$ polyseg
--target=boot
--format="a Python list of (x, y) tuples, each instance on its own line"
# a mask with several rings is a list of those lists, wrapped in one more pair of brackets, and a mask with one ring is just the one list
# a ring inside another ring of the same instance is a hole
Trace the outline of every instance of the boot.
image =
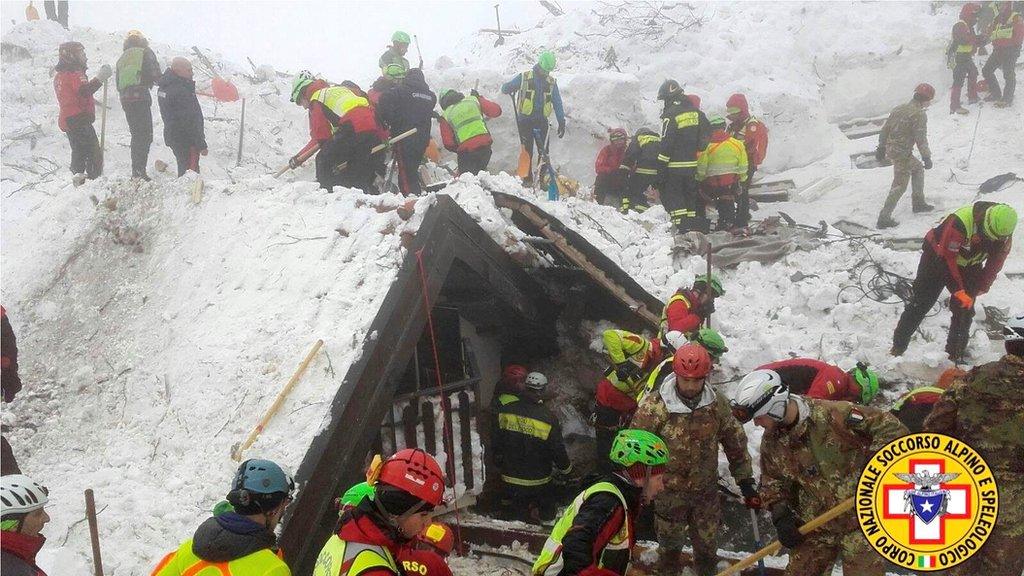
[(663, 550), (659, 548), (658, 553), (658, 558), (655, 564), (653, 574), (656, 576), (677, 576), (682, 570), (682, 553), (678, 550)]
[(995, 103), (995, 107), (1000, 108), (1007, 108), (1011, 106), (1012, 106), (1012, 100), (1000, 100)]
[(912, 211), (915, 213), (923, 213), (932, 212), (935, 208), (934, 206), (926, 203), (920, 204), (922, 205), (913, 206)]
[(72, 184), (76, 187), (80, 186), (85, 183), (86, 179), (86, 174), (83, 173), (73, 174)]
[(876, 224), (876, 228), (879, 229), (893, 228), (899, 225), (899, 223), (889, 216), (884, 218), (880, 217)]
[(965, 115), (969, 114), (969, 111), (961, 106), (957, 106), (959, 107), (953, 108), (950, 110), (950, 114), (954, 114)]

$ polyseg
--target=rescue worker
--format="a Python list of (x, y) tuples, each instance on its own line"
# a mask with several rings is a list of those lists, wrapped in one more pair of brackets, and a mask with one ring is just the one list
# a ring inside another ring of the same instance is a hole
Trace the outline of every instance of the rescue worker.
[(596, 179), (594, 185), (594, 197), (599, 204), (617, 207), (621, 205), (621, 199), (625, 196), (623, 174), (620, 170), (629, 139), (625, 130), (620, 128), (608, 129), (609, 143), (601, 149), (595, 162)]
[[(1007, 107), (1012, 105), (1016, 85), (1015, 68), (1024, 40), (1024, 15), (1013, 9), (1012, 2), (1006, 1), (1000, 3), (998, 13), (992, 23), (992, 30), (989, 36), (993, 47), (992, 52), (982, 69), (982, 74), (988, 86), (989, 94), (985, 101), (995, 101), (997, 107)], [(1001, 89), (995, 74), (997, 69), (1002, 71), (1005, 86)]]
[[(0, 385), (2, 385), (2, 399), (4, 403), (12, 403), (17, 393), (21, 391), (22, 385), (18, 371), (18, 352), (16, 338), (5, 308), (0, 305), (0, 352)], [(0, 474), (4, 475), (21, 473), (11, 447), (5, 436), (0, 436)]]
[(718, 528), (721, 522), (721, 509), (718, 494), (718, 448), (721, 443), (729, 463), (730, 471), (740, 487), (746, 504), (755, 509), (761, 505), (754, 483), (746, 436), (741, 426), (732, 415), (728, 400), (705, 383), (713, 365), (709, 353), (699, 344), (689, 343), (675, 351), (671, 370), (664, 370), (640, 405), (631, 423), (632, 427), (649, 431), (663, 438), (674, 458), (666, 467), (665, 491), (657, 500), (658, 563), (656, 569), (661, 574), (676, 574), (682, 570), (681, 553), (684, 530), (692, 543), (695, 569), (699, 576), (712, 576), (717, 573)]
[[(383, 75), (387, 66), (391, 64), (398, 64), (405, 70), (410, 70), (410, 64), (406, 56), (411, 40), (409, 35), (405, 32), (401, 31), (397, 31), (392, 34), (391, 43), (380, 57), (378, 61), (378, 65)], [(422, 68), (422, 63), (420, 63), (420, 68)]]
[(664, 307), (660, 324), (660, 333), (664, 334), (670, 331), (676, 331), (686, 334), (697, 332), (714, 310), (715, 299), (724, 295), (725, 291), (719, 279), (713, 275), (700, 274), (696, 277), (690, 289), (679, 288), (669, 299)]
[(525, 380), (529, 372), (524, 366), (517, 364), (509, 364), (503, 369), (501, 377), (496, 383), (489, 403), (482, 412), (480, 422), (481, 442), (486, 448), (484, 452), (485, 465), (487, 470), (481, 492), (477, 500), (477, 508), (482, 511), (501, 513), (501, 502), (504, 491), (504, 484), (500, 479), (494, 459), (493, 438), (497, 435), (498, 414), (502, 406), (519, 401), (525, 387)]
[(661, 136), (647, 128), (639, 128), (626, 147), (619, 170), (623, 173), (624, 186), (626, 193), (622, 200), (620, 211), (624, 214), (631, 210), (642, 213), (648, 209), (650, 205), (647, 195), (650, 190), (655, 188), (658, 183), (658, 174), (660, 166), (659, 158), (661, 147)]
[(164, 136), (165, 144), (170, 147), (176, 160), (178, 177), (183, 176), (188, 169), (199, 173), (199, 157), (208, 154), (205, 136), (203, 112), (196, 95), (192, 64), (186, 57), (175, 57), (165, 73), (157, 80), (159, 109), (164, 126)]
[(381, 95), (377, 108), (377, 113), (384, 124), (390, 131), (391, 136), (397, 136), (411, 129), (417, 129), (416, 133), (394, 144), (392, 150), (397, 166), (399, 188), (403, 195), (417, 195), (422, 192), (418, 171), (430, 138), (434, 108), (438, 99), (426, 83), (422, 70), (416, 68), (408, 71), (399, 85)]
[(647, 374), (673, 352), (676, 346), (684, 344), (686, 340), (681, 333), (671, 332), (672, 343), (668, 342), (669, 335), (649, 340), (641, 335), (622, 330), (612, 329), (604, 331), (602, 338), (610, 365), (597, 385), (595, 397), (595, 408), (596, 460), (599, 466), (607, 466), (604, 456), (608, 451), (616, 434), (628, 424), (645, 389)]
[(732, 405), (734, 415), (742, 424), (751, 421), (764, 429), (760, 448), (761, 482), (759, 493), (764, 508), (769, 510), (781, 544), (790, 549), (785, 576), (819, 576), (831, 569), (836, 558), (842, 556), (844, 573), (860, 576), (885, 576), (888, 562), (871, 548), (859, 528), (855, 512), (851, 510), (807, 535), (799, 534), (800, 526), (854, 495), (860, 472), (874, 453), (891, 441), (909, 433), (891, 413), (842, 401), (819, 400), (791, 394), (777, 373), (767, 370), (756, 370), (747, 375), (737, 387)]
[(714, 202), (719, 217), (714, 230), (730, 230), (736, 222), (736, 201), (743, 193), (741, 188), (748, 180), (748, 166), (747, 153), (743, 142), (731, 136), (726, 130), (726, 122), (724, 118), (716, 116), (708, 120), (712, 131), (708, 145), (698, 159), (696, 179), (700, 187), (701, 202)]
[(923, 431), (925, 418), (930, 414), (936, 403), (940, 400), (943, 393), (951, 386), (954, 381), (967, 375), (966, 371), (954, 366), (944, 371), (940, 376), (935, 385), (918, 387), (911, 390), (899, 398), (893, 405), (890, 410), (912, 433), (918, 433)]
[(567, 453), (559, 421), (542, 400), (548, 385), (547, 377), (538, 372), (531, 372), (526, 377), (525, 388), (516, 400), (504, 403), (498, 408), (495, 431), (492, 438), (494, 460), (504, 485), (502, 503), (506, 517), (539, 524), (554, 518), (556, 507), (551, 488), (553, 477), (563, 478), (573, 470)]
[(208, 572), (212, 569), (227, 573), (266, 576), (288, 576), (292, 573), (282, 559), (276, 544), (275, 530), (291, 500), (295, 482), (276, 464), (268, 460), (248, 459), (238, 467), (226, 498), (235, 510), (206, 519), (198, 528), (193, 537), (183, 542), (177, 550), (166, 555), (152, 572), (152, 576), (186, 576)]
[(630, 563), (632, 549), (636, 540), (634, 525), (641, 506), (651, 503), (664, 489), (664, 471), (669, 459), (669, 453), (664, 440), (647, 431), (628, 429), (619, 432), (614, 439), (609, 454), (601, 458), (609, 461), (610, 471), (599, 476), (570, 503), (556, 523), (531, 571), (532, 576), (624, 576)]
[(375, 488), (375, 499), (364, 498), (358, 505), (342, 514), (339, 531), (331, 536), (320, 552), (314, 567), (313, 576), (400, 576), (404, 573), (397, 560), (402, 550), (430, 525), (434, 508), (441, 504), (445, 487), (444, 478), (441, 468), (432, 456), (418, 448), (406, 448), (370, 469), (367, 482)]
[(877, 373), (868, 369), (866, 364), (858, 362), (856, 366), (847, 372), (838, 367), (816, 359), (806, 358), (792, 358), (758, 366), (756, 370), (772, 370), (778, 374), (791, 393), (826, 400), (842, 400), (867, 405), (879, 392), (879, 379)]
[(896, 356), (902, 355), (922, 320), (935, 303), (944, 288), (948, 289), (952, 297), (949, 304), (952, 314), (945, 350), (954, 363), (962, 358), (968, 342), (976, 298), (988, 292), (1000, 271), (1011, 249), (1012, 235), (1017, 223), (1017, 214), (1013, 208), (1005, 204), (981, 201), (955, 211), (927, 233), (922, 245), (922, 252), (913, 286), (913, 295), (901, 315), (894, 332), (891, 353)]
[(78, 42), (65, 42), (59, 46), (59, 60), (55, 68), (56, 73), (53, 80), (54, 89), (59, 107), (58, 127), (67, 135), (71, 149), (71, 163), (70, 167), (75, 185), (83, 184), (86, 178), (95, 179), (102, 174), (103, 160), (97, 135), (93, 125), (95, 118), (95, 106), (94, 93), (113, 75), (109, 65), (103, 65), (95, 77), (89, 81), (86, 75), (87, 61), (84, 46)]
[(399, 64), (390, 64), (385, 67), (381, 76), (376, 79), (366, 93), (366, 97), (369, 101), (372, 107), (376, 108), (379, 105), (381, 96), (385, 93), (401, 85), (407, 75), (408, 69)]
[(346, 511), (359, 505), (365, 499), (373, 500), (375, 496), (375, 488), (367, 482), (363, 481), (352, 486), (338, 499), (337, 503), (339, 511), (339, 516)]
[(4, 576), (47, 576), (37, 564), (36, 556), (47, 540), (40, 532), (50, 519), (45, 509), (48, 502), (48, 490), (30, 478), (20, 474), (0, 476), (0, 539), (0, 563)]
[[(877, 220), (876, 227), (880, 229), (895, 227), (898, 223), (892, 216), (898, 202), (905, 192), (909, 181), (912, 189), (912, 209), (914, 213), (929, 212), (935, 208), (927, 203), (924, 194), (924, 170), (932, 168), (931, 152), (927, 140), (927, 117), (925, 111), (934, 98), (935, 90), (930, 84), (923, 83), (916, 86), (912, 100), (893, 109), (883, 126), (875, 154), (876, 159), (880, 162), (887, 160), (893, 163), (894, 176), (890, 190)], [(912, 155), (915, 144), (921, 156), (920, 162)]]
[(997, 482), (999, 495), (999, 516), (985, 545), (968, 560), (950, 569), (951, 576), (983, 574), (987, 576), (1017, 576), (1024, 573), (1024, 496), (1024, 371), (1024, 314), (1017, 314), (1009, 319), (1002, 330), (1006, 354), (1000, 360), (975, 367), (969, 374), (953, 383), (924, 422), (925, 430), (954, 436), (976, 450), (989, 466)]
[(686, 335), (689, 340), (702, 346), (711, 356), (713, 363), (718, 363), (724, 353), (729, 351), (722, 336), (715, 330), (711, 328), (704, 327), (695, 332), (691, 332)]
[(687, 97), (693, 105), (693, 106), (699, 110), (701, 107), (701, 103), (702, 103), (701, 99), (698, 95), (692, 94), (688, 94)]
[(544, 154), (546, 150), (539, 150), (540, 146), (546, 146), (548, 141), (549, 117), (553, 111), (557, 121), (557, 137), (563, 138), (566, 127), (562, 101), (556, 79), (550, 73), (555, 69), (556, 61), (555, 54), (547, 50), (540, 54), (537, 62), (530, 70), (520, 73), (504, 84), (501, 89), (503, 94), (513, 95), (517, 114), (517, 124), (521, 145), (517, 174), (525, 186), (532, 186), (533, 148), (536, 140), (539, 153)]
[[(382, 137), (374, 112), (364, 92), (355, 84), (347, 81), (337, 86), (328, 85), (325, 81), (314, 78), (309, 72), (303, 71), (294, 78), (291, 101), (309, 110), (310, 140), (305, 147), (289, 160), (289, 167), (296, 168), (311, 154), (319, 149), (316, 159), (316, 177), (321, 187), (330, 192), (335, 185), (356, 188), (368, 194), (376, 194), (375, 176), (384, 173), (383, 159), (371, 155), (371, 149), (382, 141)], [(343, 161), (348, 164), (341, 172), (337, 168)]]
[(469, 98), (454, 90), (446, 90), (441, 93), (440, 105), (443, 111), (443, 115), (439, 123), (442, 142), (445, 148), (457, 154), (457, 169), (459, 174), (466, 173), (474, 174), (486, 171), (492, 152), (493, 139), (487, 126), (486, 119), (499, 117), (503, 111), (498, 104), (480, 95), (478, 90), (472, 89)]
[(146, 169), (150, 147), (153, 139), (152, 103), (151, 90), (161, 74), (159, 64), (146, 39), (140, 31), (134, 29), (128, 33), (123, 45), (123, 52), (116, 64), (116, 83), (131, 137), (130, 147), (133, 178), (149, 180)]
[(741, 186), (741, 192), (737, 199), (735, 228), (745, 228), (749, 223), (751, 217), (750, 210), (749, 189), (753, 181), (753, 177), (758, 168), (766, 158), (769, 134), (766, 125), (759, 119), (751, 115), (745, 95), (736, 92), (727, 101), (727, 118), (730, 122), (728, 130), (731, 136), (743, 142), (747, 155), (747, 179)]
[(961, 95), (965, 77), (968, 84), (968, 103), (973, 104), (978, 102), (977, 84), (978, 70), (974, 62), (974, 57), (981, 42), (975, 32), (975, 28), (981, 7), (978, 3), (968, 2), (962, 7), (958, 21), (952, 28), (950, 45), (949, 49), (950, 63), (953, 73), (953, 82), (950, 99), (950, 113), (967, 114), (968, 110), (961, 105)]
[(408, 576), (453, 576), (446, 560), (455, 547), (455, 534), (449, 526), (440, 522), (431, 522), (411, 543), (401, 549), (397, 559)]
[(669, 79), (663, 82), (658, 93), (658, 99), (664, 102), (661, 118), (663, 126), (659, 157), (658, 189), (662, 203), (677, 233), (683, 234), (692, 230), (707, 232), (708, 227), (703, 208), (703, 204), (699, 202), (695, 179), (698, 153), (705, 149), (710, 130), (706, 116), (694, 106), (684, 93), (677, 81)]

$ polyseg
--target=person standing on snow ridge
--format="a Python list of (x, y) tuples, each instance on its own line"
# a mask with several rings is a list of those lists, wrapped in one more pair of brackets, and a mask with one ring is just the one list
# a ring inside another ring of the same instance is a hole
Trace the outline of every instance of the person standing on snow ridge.
[(961, 208), (948, 215), (940, 224), (927, 233), (922, 245), (922, 252), (913, 286), (913, 298), (907, 303), (894, 332), (891, 352), (895, 357), (904, 353), (912, 336), (943, 290), (947, 288), (952, 296), (949, 303), (952, 314), (945, 350), (955, 363), (961, 360), (968, 342), (976, 298), (989, 291), (1011, 250), (1013, 232), (1017, 223), (1017, 213), (1010, 205), (981, 201)]
[(690, 289), (679, 288), (666, 302), (661, 318), (659, 334), (663, 335), (671, 331), (677, 331), (687, 335), (697, 332), (707, 319), (715, 310), (714, 305), (715, 299), (724, 295), (725, 291), (719, 279), (714, 275), (701, 274), (696, 276)]
[(753, 181), (753, 176), (766, 157), (768, 144), (768, 131), (766, 125), (760, 120), (750, 115), (749, 108), (745, 95), (736, 92), (727, 101), (727, 118), (730, 123), (728, 131), (733, 137), (743, 142), (747, 153), (747, 179), (741, 186), (741, 192), (737, 199), (736, 206), (736, 218), (735, 227), (744, 228), (748, 225), (751, 217), (750, 210), (749, 189)]
[(755, 370), (770, 370), (776, 373), (791, 392), (812, 398), (827, 400), (841, 400), (868, 405), (879, 391), (879, 376), (860, 361), (852, 370), (844, 371), (838, 367), (819, 360), (808, 358), (792, 358), (758, 366)]
[(458, 174), (469, 173), (474, 174), (486, 171), (491, 157), (493, 140), (486, 123), (486, 119), (499, 117), (503, 111), (498, 104), (485, 98), (475, 89), (471, 90), (469, 98), (457, 91), (449, 89), (441, 92), (440, 105), (443, 112), (439, 124), (443, 144), (445, 148), (457, 154), (457, 166)]
[(198, 528), (193, 537), (183, 542), (177, 550), (166, 555), (152, 572), (151, 576), (189, 576), (218, 570), (222, 573), (267, 576), (290, 576), (290, 571), (276, 546), (275, 530), (292, 498), (295, 482), (276, 464), (268, 460), (250, 459), (243, 462), (237, 470), (227, 497), (234, 510), (207, 519)]
[(0, 563), (4, 576), (47, 576), (36, 563), (36, 557), (46, 540), (40, 533), (50, 518), (45, 510), (48, 500), (48, 490), (28, 477), (20, 474), (0, 476), (0, 539)]
[(625, 191), (620, 208), (621, 213), (626, 214), (631, 209), (639, 213), (643, 213), (650, 207), (647, 193), (657, 185), (660, 162), (658, 158), (661, 148), (661, 136), (647, 128), (639, 128), (626, 148), (619, 169), (621, 173)]
[(710, 131), (707, 118), (691, 103), (676, 80), (665, 80), (659, 89), (657, 98), (665, 103), (661, 116), (663, 127), (659, 159), (660, 163), (657, 188), (662, 202), (677, 233), (684, 234), (692, 230), (707, 232), (708, 228), (703, 205), (699, 202), (695, 178), (698, 153), (705, 149)]
[(398, 179), (399, 187), (403, 195), (418, 195), (422, 192), (418, 170), (429, 142), (432, 127), (433, 111), (438, 99), (426, 83), (422, 70), (415, 68), (408, 71), (400, 84), (382, 94), (377, 107), (378, 116), (394, 137), (412, 129), (417, 129), (416, 133), (394, 144), (392, 150), (398, 166)]
[(601, 149), (595, 163), (596, 178), (594, 185), (594, 197), (599, 204), (613, 206), (621, 206), (621, 200), (625, 198), (624, 183), (624, 174), (620, 169), (628, 142), (628, 136), (625, 130), (620, 128), (608, 129), (609, 144)]
[[(899, 224), (891, 216), (899, 200), (905, 192), (909, 180), (912, 190), (912, 209), (914, 213), (929, 212), (935, 208), (927, 203), (924, 194), (924, 170), (932, 168), (931, 152), (927, 140), (927, 118), (925, 110), (933, 100), (936, 91), (930, 84), (922, 83), (915, 88), (912, 100), (893, 109), (886, 121), (879, 136), (879, 143), (875, 153), (876, 160), (880, 162), (887, 159), (892, 162), (894, 173), (893, 181), (888, 195), (879, 215), (876, 225), (878, 229), (894, 227)], [(915, 144), (921, 155), (921, 162), (912, 155)]]
[(69, 26), (68, 11), (68, 0), (57, 0), (55, 3), (54, 0), (44, 0), (44, 9), (48, 20), (58, 21), (67, 31)]
[(729, 135), (726, 129), (726, 120), (716, 115), (709, 120), (712, 131), (708, 145), (698, 158), (696, 179), (700, 187), (700, 202), (714, 202), (718, 213), (718, 220), (714, 230), (729, 230), (736, 224), (736, 199), (745, 196), (742, 188), (748, 180), (748, 156), (743, 142)]
[(642, 506), (651, 503), (664, 489), (664, 471), (670, 457), (665, 441), (648, 431), (630, 429), (620, 431), (613, 440), (610, 451), (600, 459), (608, 461), (606, 473), (592, 476), (588, 486), (570, 504), (559, 518), (531, 570), (532, 576), (578, 575), (583, 576), (625, 576), (636, 540), (635, 523)]
[(673, 356), (671, 370), (664, 370), (640, 405), (630, 425), (634, 428), (647, 430), (663, 438), (675, 458), (666, 468), (666, 490), (657, 500), (659, 549), (656, 570), (659, 574), (676, 574), (682, 570), (681, 553), (684, 531), (688, 534), (693, 550), (694, 565), (699, 576), (714, 576), (718, 559), (718, 529), (721, 522), (721, 509), (718, 494), (718, 456), (720, 443), (729, 462), (730, 471), (741, 489), (746, 505), (753, 509), (760, 508), (760, 500), (755, 487), (746, 436), (741, 426), (732, 415), (728, 400), (705, 383), (713, 365), (709, 353), (698, 344), (689, 343), (680, 347)]
[(999, 484), (999, 516), (986, 543), (975, 556), (949, 570), (950, 576), (1015, 576), (1024, 573), (1024, 504), (1024, 381), (1024, 313), (1012, 316), (1003, 327), (1003, 337), (1006, 354), (1000, 359), (974, 368), (965, 376), (955, 381), (944, 394), (925, 421), (925, 431), (951, 435), (975, 449), (988, 465)]
[(150, 48), (147, 40), (139, 30), (133, 30), (128, 33), (123, 45), (123, 53), (116, 63), (116, 82), (131, 137), (131, 153), (132, 177), (149, 180), (146, 170), (150, 148), (153, 140), (152, 100), (150, 91), (160, 76), (160, 68), (154, 53)]
[(411, 543), (400, 550), (397, 559), (408, 576), (452, 576), (451, 570), (447, 563), (447, 558), (455, 548), (455, 534), (449, 526), (440, 522), (431, 522)]
[(790, 549), (786, 575), (817, 576), (830, 570), (837, 557), (842, 557), (844, 573), (859, 576), (885, 576), (888, 562), (871, 548), (859, 528), (853, 509), (806, 535), (799, 532), (800, 526), (854, 495), (860, 473), (874, 453), (893, 440), (908, 434), (908, 430), (889, 412), (847, 402), (820, 400), (792, 394), (774, 372), (757, 370), (750, 373), (738, 385), (731, 404), (733, 414), (740, 423), (752, 422), (764, 430), (760, 447), (761, 479), (759, 494), (764, 508), (769, 510), (781, 544)]
[(961, 106), (961, 95), (965, 77), (968, 84), (968, 103), (973, 104), (978, 102), (977, 84), (978, 70), (974, 62), (974, 56), (981, 41), (975, 32), (975, 28), (981, 8), (979, 4), (969, 2), (962, 7), (959, 20), (952, 28), (950, 45), (948, 49), (950, 64), (953, 71), (953, 82), (950, 98), (950, 113), (967, 114), (968, 110)]
[(95, 105), (94, 94), (113, 73), (109, 65), (103, 65), (95, 78), (88, 80), (86, 75), (87, 59), (83, 45), (78, 42), (66, 42), (59, 46), (59, 61), (55, 68), (54, 88), (59, 106), (58, 126), (67, 135), (71, 149), (71, 170), (76, 185), (83, 183), (86, 178), (93, 179), (100, 177), (103, 170), (103, 160), (98, 138), (93, 124), (95, 120)]
[[(7, 316), (6, 309), (0, 306), (0, 349), (2, 353), (0, 364), (0, 383), (2, 383), (2, 399), (4, 403), (11, 403), (23, 387), (18, 372), (18, 352), (15, 334)], [(0, 436), (0, 449), (3, 453), (0, 457), (0, 475), (20, 474), (20, 469), (14, 456), (13, 451), (5, 436)]]
[[(521, 145), (517, 174), (526, 187), (533, 184), (533, 152), (535, 139), (538, 147), (547, 145), (548, 139), (548, 119), (553, 111), (557, 121), (557, 137), (563, 138), (566, 127), (562, 101), (556, 80), (551, 74), (556, 65), (555, 54), (549, 51), (545, 51), (540, 54), (537, 62), (532, 69), (519, 74), (504, 84), (501, 89), (502, 94), (515, 95), (515, 104), (518, 115), (517, 124)], [(541, 154), (546, 151), (538, 150)]]
[[(408, 51), (410, 41), (410, 37), (406, 32), (400, 31), (396, 31), (392, 36), (392, 43), (379, 58), (378, 65), (383, 76), (388, 65), (395, 64), (399, 65), (405, 70), (410, 70), (410, 64), (408, 60), (405, 56)], [(422, 69), (422, 62), (420, 62), (418, 67)]]
[[(997, 107), (1008, 107), (1012, 104), (1016, 85), (1015, 67), (1024, 43), (1024, 15), (1013, 9), (1013, 2), (1005, 1), (999, 4), (999, 11), (992, 22), (992, 30), (989, 37), (994, 47), (982, 70), (982, 74), (986, 81), (990, 93), (985, 101), (995, 101)], [(997, 69), (1002, 70), (1005, 86), (1002, 91), (995, 75)]]
[(176, 57), (158, 81), (158, 101), (160, 112), (164, 125), (164, 136), (165, 144), (170, 147), (176, 159), (178, 177), (183, 176), (188, 169), (199, 173), (199, 157), (208, 154), (205, 136), (203, 112), (196, 95), (191, 62), (185, 57)]
[(404, 573), (397, 560), (403, 549), (429, 526), (434, 508), (441, 504), (445, 487), (443, 474), (436, 460), (421, 449), (410, 448), (401, 450), (367, 472), (367, 483), (375, 487), (374, 499), (364, 498), (357, 506), (342, 513), (339, 530), (325, 543), (314, 566), (312, 576), (400, 576)]

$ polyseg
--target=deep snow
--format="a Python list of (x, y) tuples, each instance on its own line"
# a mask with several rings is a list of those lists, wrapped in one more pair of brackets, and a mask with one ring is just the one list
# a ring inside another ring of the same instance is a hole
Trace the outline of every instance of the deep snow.
[[(32, 60), (2, 63), (2, 298), (20, 341), (24, 390), (2, 416), (22, 468), (50, 487), (53, 504), (40, 564), (52, 574), (81, 574), (90, 569), (88, 534), (82, 518), (81, 489), (91, 485), (97, 493), (106, 568), (119, 573), (146, 574), (161, 555), (185, 538), (223, 492), (234, 467), (228, 456), (232, 444), (243, 439), (316, 338), (325, 338), (325, 348), (249, 454), (275, 458), (293, 471), (328, 415), (324, 409), (367, 336), (366, 331), (404, 254), (400, 235), (414, 232), (432, 196), (419, 199), (413, 219), (404, 222), (393, 209), (401, 199), (340, 191), (330, 196), (317, 190), (307, 166), (277, 181), (269, 175), (304, 143), (307, 129), (303, 111), (287, 102), (288, 80), (252, 84), (234, 72), (252, 72), (226, 63), (224, 70), (247, 98), (246, 147), (241, 167), (235, 167), (239, 106), (203, 100), (211, 156), (203, 159), (204, 199), (194, 206), (188, 195), (192, 180), (151, 172), (155, 181), (140, 186), (126, 179), (129, 137), (114, 90), (108, 115), (107, 176), (76, 189), (69, 184), (67, 139), (58, 131), (49, 73), (59, 43), (72, 36), (86, 44), (92, 68), (117, 60), (122, 34), (74, 28), (71, 34), (45, 20), (8, 29), (2, 39), (29, 48)], [(487, 38), (470, 38), (450, 68), (426, 70), (432, 86), (470, 88), (478, 77), (482, 93), (493, 93), (498, 83), (529, 64), (539, 45), (555, 47), (571, 131), (552, 151), (566, 173), (588, 184), (605, 126), (658, 124), (653, 94), (664, 76), (674, 76), (704, 98), (704, 110), (716, 112), (731, 92), (743, 89), (773, 131), (766, 170), (799, 186), (792, 203), (762, 205), (758, 218), (783, 210), (807, 224), (846, 218), (871, 226), (888, 188), (890, 169), (853, 169), (848, 155), (873, 149), (875, 139), (847, 140), (834, 124), (842, 118), (873, 116), (904, 100), (918, 81), (931, 80), (940, 95), (929, 114), (934, 167), (926, 176), (927, 195), (940, 211), (934, 216), (911, 215), (906, 198), (895, 216), (904, 223), (885, 236), (920, 237), (941, 215), (975, 199), (975, 189), (952, 180), (975, 183), (1005, 171), (1024, 172), (1024, 120), (1017, 110), (972, 107), (971, 117), (947, 116), (945, 94), (950, 82), (940, 54), (957, 7), (918, 3), (850, 4), (745, 3), (696, 5), (709, 18), (701, 29), (641, 42), (615, 42), (622, 73), (600, 69), (607, 42), (580, 39), (576, 32), (599, 33), (604, 29), (587, 4), (495, 48)], [(839, 242), (768, 265), (746, 264), (722, 273), (729, 293), (719, 302), (714, 321), (731, 347), (715, 380), (728, 380), (759, 364), (794, 354), (818, 356), (845, 367), (866, 359), (891, 380), (924, 383), (949, 365), (942, 350), (948, 312), (928, 318), (904, 358), (888, 357), (891, 331), (901, 307), (839, 296), (864, 252), (854, 244)], [(674, 256), (663, 210), (625, 217), (583, 199), (538, 203), (601, 248), (652, 293), (664, 298), (703, 269), (702, 258)], [(508, 175), (464, 176), (446, 189), (508, 251), (522, 250), (522, 233), (493, 205), (485, 189), (528, 195)], [(979, 303), (1009, 310), (1024, 298), (1024, 281), (1003, 276)], [(492, 170), (508, 169), (515, 153), (510, 110), (492, 125), (498, 139)], [(868, 243), (873, 258), (895, 272), (912, 277), (918, 256)], [(1002, 344), (986, 339), (979, 310), (969, 354), (979, 362), (997, 358)], [(1020, 184), (985, 198), (1009, 202), (1024, 214)], [(156, 113), (156, 138), (150, 158), (171, 161)], [(1018, 241), (1004, 271), (1024, 273), (1024, 253)], [(188, 50), (154, 45), (162, 64)], [(977, 143), (968, 170), (962, 171), (979, 111)], [(756, 450), (759, 431), (747, 429)]]

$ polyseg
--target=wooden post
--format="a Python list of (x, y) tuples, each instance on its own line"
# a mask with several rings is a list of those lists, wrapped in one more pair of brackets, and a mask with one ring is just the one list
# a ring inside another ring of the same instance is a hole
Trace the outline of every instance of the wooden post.
[(94, 568), (94, 576), (103, 576), (103, 572), (100, 548), (98, 530), (96, 511), (95, 507), (94, 494), (92, 489), (86, 489), (84, 493), (86, 504), (86, 511), (90, 534)]
[(243, 147), (244, 128), (245, 118), (245, 111), (246, 99), (242, 97), (241, 104), (241, 114), (239, 134), (238, 145), (238, 151), (237, 155), (236, 166), (240, 166), (242, 157)]

